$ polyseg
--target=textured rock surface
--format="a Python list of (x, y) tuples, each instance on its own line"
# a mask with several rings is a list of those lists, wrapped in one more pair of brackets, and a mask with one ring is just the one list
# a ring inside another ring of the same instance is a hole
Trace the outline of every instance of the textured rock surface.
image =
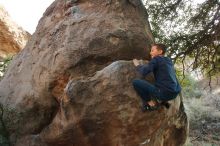
[(3, 58), (8, 56), (9, 55), (13, 55), (17, 53), (22, 49), (23, 49), (27, 42), (30, 37), (30, 35), (29, 33), (25, 31), (14, 22), (13, 22), (8, 14), (4, 8), (0, 4), (0, 58)]
[(69, 1), (57, 0), (46, 10), (43, 17), (40, 21), (36, 31), (27, 45), (13, 60), (4, 78), (0, 83), (0, 102), (4, 105), (8, 112), (5, 116), (5, 120), (10, 119), (7, 123), (12, 144), (19, 146), (80, 146), (137, 146), (145, 142), (151, 145), (159, 146), (164, 145), (175, 146), (183, 144), (186, 138), (187, 124), (186, 116), (179, 98), (172, 102), (172, 107), (168, 110), (162, 108), (158, 111), (146, 113), (141, 113), (139, 106), (140, 101), (131, 85), (131, 80), (137, 77), (136, 73), (131, 61), (117, 61), (120, 60), (130, 60), (133, 58), (149, 58), (145, 56), (149, 52), (150, 44), (154, 41), (148, 24), (146, 12), (142, 4), (139, 0), (73, 0)]
[(60, 144), (61, 145), (65, 145), (66, 141), (69, 141), (69, 145), (100, 146), (136, 146), (146, 141), (149, 141), (148, 145), (152, 145), (177, 146), (183, 144), (186, 137), (187, 123), (185, 114), (180, 105), (180, 98), (176, 99), (169, 110), (162, 108), (160, 110), (153, 112), (142, 113), (140, 109), (140, 102), (131, 85), (131, 81), (136, 77), (135, 70), (131, 61), (117, 61), (98, 72), (93, 77), (76, 80), (71, 80), (66, 87), (60, 109), (50, 125), (40, 133), (40, 138), (52, 145)]

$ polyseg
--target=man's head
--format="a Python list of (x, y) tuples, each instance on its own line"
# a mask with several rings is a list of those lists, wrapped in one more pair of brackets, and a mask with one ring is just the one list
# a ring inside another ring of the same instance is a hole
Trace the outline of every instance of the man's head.
[(164, 55), (166, 52), (166, 46), (163, 44), (153, 44), (151, 48), (151, 50), (150, 54), (152, 58), (156, 57), (157, 56)]

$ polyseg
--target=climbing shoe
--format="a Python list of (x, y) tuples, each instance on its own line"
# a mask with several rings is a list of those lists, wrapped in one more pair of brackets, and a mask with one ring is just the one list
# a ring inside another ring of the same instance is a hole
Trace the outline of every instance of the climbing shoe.
[(143, 111), (141, 112), (152, 111), (156, 110), (161, 106), (157, 104), (158, 105), (150, 106), (150, 105), (146, 103), (147, 104), (142, 105), (141, 110)]

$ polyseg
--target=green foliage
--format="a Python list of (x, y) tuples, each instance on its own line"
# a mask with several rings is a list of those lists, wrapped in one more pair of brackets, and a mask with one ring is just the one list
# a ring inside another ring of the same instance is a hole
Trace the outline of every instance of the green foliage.
[(10, 63), (12, 59), (12, 56), (10, 56), (6, 57), (3, 61), (0, 61), (0, 79), (1, 79), (6, 71), (8, 66)]
[(193, 63), (192, 68), (194, 69), (199, 68), (206, 72), (211, 76), (214, 75), (220, 71), (220, 7), (220, 2), (217, 0), (205, 0), (203, 3), (196, 5), (190, 0), (146, 0), (146, 7), (148, 11), (150, 23), (152, 27), (153, 35), (155, 36), (156, 42), (160, 42), (166, 44), (169, 48), (168, 54), (175, 62), (179, 60), (182, 62), (186, 59), (186, 56), (193, 58)]
[(200, 98), (202, 94), (201, 90), (199, 89), (198, 88), (197, 82), (196, 81), (193, 77), (188, 74), (183, 75), (183, 73), (181, 71), (177, 70), (176, 72), (178, 80), (179, 80), (182, 88), (182, 93), (185, 98)]

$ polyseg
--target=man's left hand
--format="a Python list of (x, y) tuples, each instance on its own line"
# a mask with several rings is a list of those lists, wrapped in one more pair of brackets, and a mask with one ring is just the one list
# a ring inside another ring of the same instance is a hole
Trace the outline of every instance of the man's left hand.
[(140, 65), (139, 61), (137, 59), (133, 59), (133, 62), (135, 66), (136, 66)]

